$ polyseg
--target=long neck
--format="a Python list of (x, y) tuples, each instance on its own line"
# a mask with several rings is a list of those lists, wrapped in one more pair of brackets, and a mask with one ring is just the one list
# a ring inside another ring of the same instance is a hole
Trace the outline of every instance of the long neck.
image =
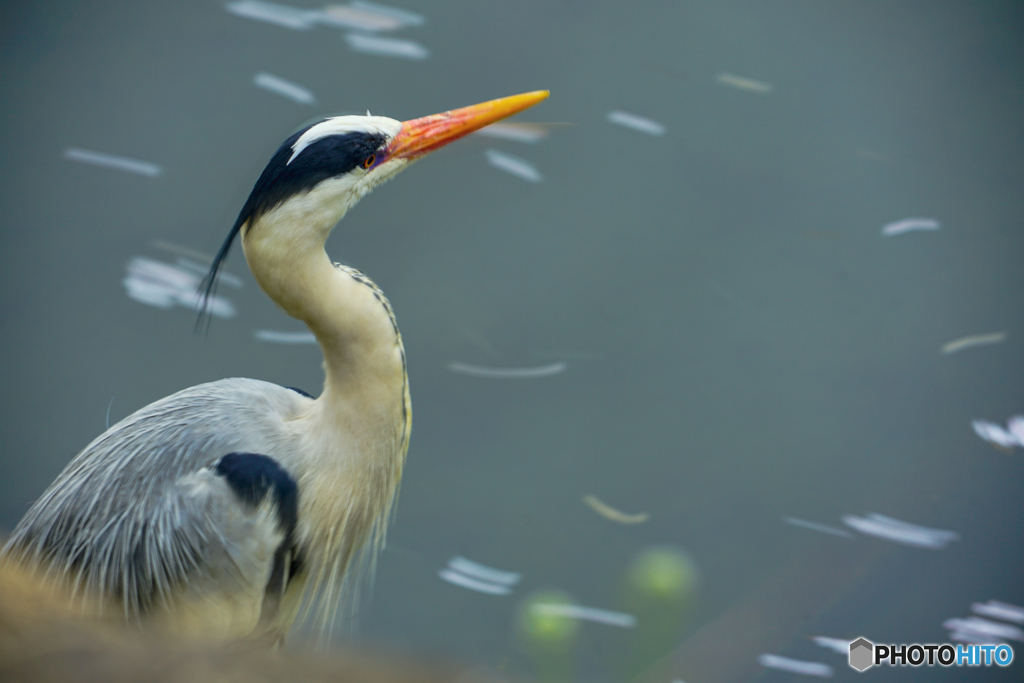
[[(364, 275), (352, 269), (332, 264), (323, 247), (334, 225), (361, 194), (346, 176), (334, 181), (325, 181), (307, 193), (296, 196), (242, 228), (242, 241), (249, 267), (261, 288), (289, 315), (303, 321), (315, 335), (324, 355), (325, 383), (321, 396), (283, 424), (282, 437), (289, 443), (276, 454), (298, 480), (300, 510), (297, 537), (306, 578), (296, 586), (308, 584), (307, 595), (334, 596), (348, 590), (352, 599), (382, 546), (403, 470), (411, 425), (411, 411), (402, 342), (387, 299)], [(332, 600), (320, 599), (312, 612), (322, 627), (330, 622)], [(358, 551), (371, 561), (355, 563), (360, 572), (346, 579), (346, 568)]]
[[(381, 457), (381, 449), (389, 453), (399, 449), (403, 460), (411, 417), (409, 408), (404, 353), (399, 332), (388, 301), (370, 280), (354, 269), (333, 265), (324, 249), (324, 241), (332, 225), (306, 225), (301, 229), (283, 229), (279, 219), (276, 223), (260, 220), (244, 233), (243, 246), (251, 271), (262, 289), (289, 315), (304, 322), (316, 337), (324, 356), (325, 378), (324, 390), (317, 402), (319, 419), (332, 437), (346, 440), (349, 457)], [(280, 218), (271, 213), (266, 218)]]

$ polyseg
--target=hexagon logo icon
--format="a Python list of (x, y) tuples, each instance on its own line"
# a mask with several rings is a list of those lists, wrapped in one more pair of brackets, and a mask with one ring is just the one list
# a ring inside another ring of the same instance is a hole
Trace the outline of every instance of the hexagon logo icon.
[(862, 637), (860, 637), (849, 644), (849, 665), (861, 673), (873, 665), (873, 643)]

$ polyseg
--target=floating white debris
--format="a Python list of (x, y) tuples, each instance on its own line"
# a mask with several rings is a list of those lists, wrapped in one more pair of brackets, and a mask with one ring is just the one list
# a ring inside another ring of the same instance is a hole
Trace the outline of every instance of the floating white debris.
[(509, 173), (530, 182), (539, 182), (543, 180), (543, 177), (537, 169), (530, 163), (522, 159), (489, 148), (485, 153), (488, 161), (494, 167)]
[(785, 517), (783, 521), (792, 525), (846, 538), (855, 538), (852, 534), (842, 529), (837, 528), (797, 518)]
[(833, 671), (831, 667), (822, 663), (793, 659), (772, 654), (765, 654), (759, 655), (758, 660), (761, 665), (767, 668), (771, 668), (799, 674), (825, 678), (829, 678), (833, 676)]
[(544, 366), (527, 368), (503, 368), (487, 367), (471, 365), (455, 361), (448, 364), (448, 369), (454, 372), (471, 376), (490, 379), (529, 379), (545, 377), (561, 373), (568, 367), (564, 361)]
[(393, 17), (369, 12), (345, 5), (332, 5), (324, 8), (317, 18), (318, 23), (338, 28), (372, 32), (396, 30), (403, 27), (403, 22)]
[(907, 218), (902, 220), (890, 223), (886, 225), (881, 229), (881, 233), (885, 236), (893, 236), (912, 231), (922, 231), (937, 230), (941, 227), (937, 220), (927, 218)]
[(986, 603), (976, 603), (972, 604), (972, 609), (975, 613), (994, 618), (1024, 624), (1024, 607), (1013, 605), (992, 600)]
[(317, 23), (343, 29), (348, 29), (369, 32), (388, 31), (401, 28), (401, 23), (391, 18), (373, 16), (347, 6), (338, 5), (326, 7), (317, 18)]
[(126, 287), (141, 286), (152, 286), (161, 289), (165, 300), (158, 303), (154, 300), (154, 305), (167, 309), (177, 303), (176, 298), (179, 292), (186, 291), (191, 288), (196, 289), (199, 283), (199, 278), (172, 265), (143, 257), (135, 257), (127, 264), (127, 277), (125, 283)]
[(460, 556), (449, 559), (448, 568), (480, 580), (507, 586), (512, 586), (518, 583), (521, 577), (519, 573), (500, 570), (477, 563)]
[(743, 77), (728, 73), (719, 73), (716, 80), (721, 84), (750, 92), (765, 94), (769, 93), (774, 88), (771, 84)]
[(472, 590), (493, 595), (506, 595), (510, 593), (513, 587), (520, 579), (520, 574), (496, 569), (474, 562), (463, 557), (457, 556), (448, 561), (448, 567), (439, 571), (439, 577), (448, 582)]
[(240, 0), (236, 2), (229, 3), (224, 7), (228, 12), (242, 17), (257, 20), (295, 30), (310, 30), (317, 20), (319, 13), (295, 7), (259, 0)]
[(972, 421), (973, 430), (984, 440), (996, 444), (1005, 448), (1024, 447), (1024, 416), (1015, 416), (1008, 421), (1008, 429), (1004, 429), (998, 425), (987, 421), (979, 420)]
[(254, 85), (302, 104), (312, 104), (317, 100), (311, 91), (295, 83), (265, 72), (261, 72), (255, 76), (253, 81)]
[(1010, 639), (1024, 642), (1024, 630), (1008, 624), (992, 621), (978, 617), (969, 617), (964, 619), (950, 618), (942, 624), (945, 628), (952, 631), (974, 633), (984, 637), (988, 637), (990, 642), (994, 639), (1005, 640)]
[(547, 129), (539, 124), (501, 122), (489, 125), (475, 132), (476, 135), (501, 139), (530, 144), (534, 143), (547, 136)]
[(495, 595), (506, 595), (511, 592), (511, 588), (506, 585), (492, 583), (478, 580), (457, 572), (447, 569), (442, 569), (439, 573), (439, 577), (448, 582), (475, 591)]
[(427, 49), (413, 41), (367, 35), (355, 33), (348, 33), (344, 37), (353, 51), (381, 56), (395, 57), (413, 60), (425, 60), (429, 55)]
[(161, 167), (155, 164), (129, 158), (76, 148), (67, 148), (64, 153), (65, 158), (71, 160), (103, 167), (153, 177), (159, 176), (162, 171)]
[(576, 605), (559, 603), (536, 603), (531, 606), (531, 610), (536, 613), (545, 615), (560, 616), (623, 628), (632, 628), (636, 626), (636, 617), (630, 614)]
[(607, 118), (609, 122), (644, 133), (655, 136), (660, 136), (664, 134), (666, 130), (664, 125), (655, 121), (633, 114), (621, 111), (610, 111)]
[(937, 549), (942, 549), (950, 542), (959, 538), (957, 533), (950, 531), (930, 528), (912, 524), (871, 512), (866, 519), (850, 515), (843, 516), (843, 522), (849, 526), (864, 534), (920, 548)]
[(422, 25), (425, 21), (423, 16), (409, 11), (356, 0), (348, 5), (329, 5), (322, 10), (318, 19), (319, 23), (336, 27), (372, 32), (397, 30), (405, 27)]
[[(177, 265), (192, 271), (205, 278), (208, 273), (209, 265), (213, 259), (209, 254), (190, 248), (160, 240), (154, 240), (153, 246), (180, 255), (175, 261)], [(239, 289), (243, 287), (242, 279), (236, 275), (220, 268), (217, 275), (217, 284), (225, 284)]]
[(822, 647), (830, 649), (840, 654), (847, 655), (849, 654), (849, 646), (851, 641), (843, 639), (820, 636), (814, 636), (812, 639), (816, 644)]
[(1007, 337), (1007, 332), (996, 332), (992, 333), (967, 336), (948, 342), (941, 347), (942, 354), (951, 354), (971, 347), (991, 345), (1001, 343), (1005, 341)]
[[(129, 297), (141, 303), (161, 308), (170, 308), (176, 304), (196, 310), (202, 298), (198, 291), (200, 280), (198, 276), (177, 266), (136, 255), (127, 265), (127, 274), (123, 281)], [(212, 296), (207, 303), (207, 310), (213, 315), (225, 318), (233, 317), (236, 312), (231, 302), (223, 297)]]
[(1017, 415), (1009, 419), (1008, 424), (1008, 430), (1016, 439), (1019, 445), (1024, 446), (1024, 416)]
[(294, 332), (271, 330), (258, 330), (254, 332), (254, 337), (258, 340), (271, 343), (286, 344), (316, 344), (316, 338), (312, 332)]
[(602, 516), (613, 521), (624, 524), (637, 524), (646, 522), (649, 518), (648, 513), (641, 513), (631, 514), (620, 511), (606, 504), (593, 495), (587, 495), (582, 499), (589, 507)]

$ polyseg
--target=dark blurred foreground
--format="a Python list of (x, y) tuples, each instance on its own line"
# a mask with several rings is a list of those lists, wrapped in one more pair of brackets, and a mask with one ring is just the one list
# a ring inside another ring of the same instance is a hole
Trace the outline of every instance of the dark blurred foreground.
[(216, 646), (133, 631), (112, 620), (69, 613), (66, 600), (33, 582), (24, 572), (0, 563), (0, 680), (8, 683), (44, 681), (113, 683), (135, 681), (159, 683), (216, 681), (257, 683), (277, 681), (358, 681), (368, 683), (429, 683), (485, 681), (482, 676), (444, 663), (423, 663), (376, 654), (367, 654), (344, 650), (327, 655), (301, 654), (268, 651), (254, 644), (239, 643)]

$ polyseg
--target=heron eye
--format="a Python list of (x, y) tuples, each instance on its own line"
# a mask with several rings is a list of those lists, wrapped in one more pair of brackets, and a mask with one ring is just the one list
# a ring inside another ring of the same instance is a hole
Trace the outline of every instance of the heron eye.
[(370, 169), (374, 164), (376, 160), (376, 154), (372, 154), (362, 162), (362, 169)]

